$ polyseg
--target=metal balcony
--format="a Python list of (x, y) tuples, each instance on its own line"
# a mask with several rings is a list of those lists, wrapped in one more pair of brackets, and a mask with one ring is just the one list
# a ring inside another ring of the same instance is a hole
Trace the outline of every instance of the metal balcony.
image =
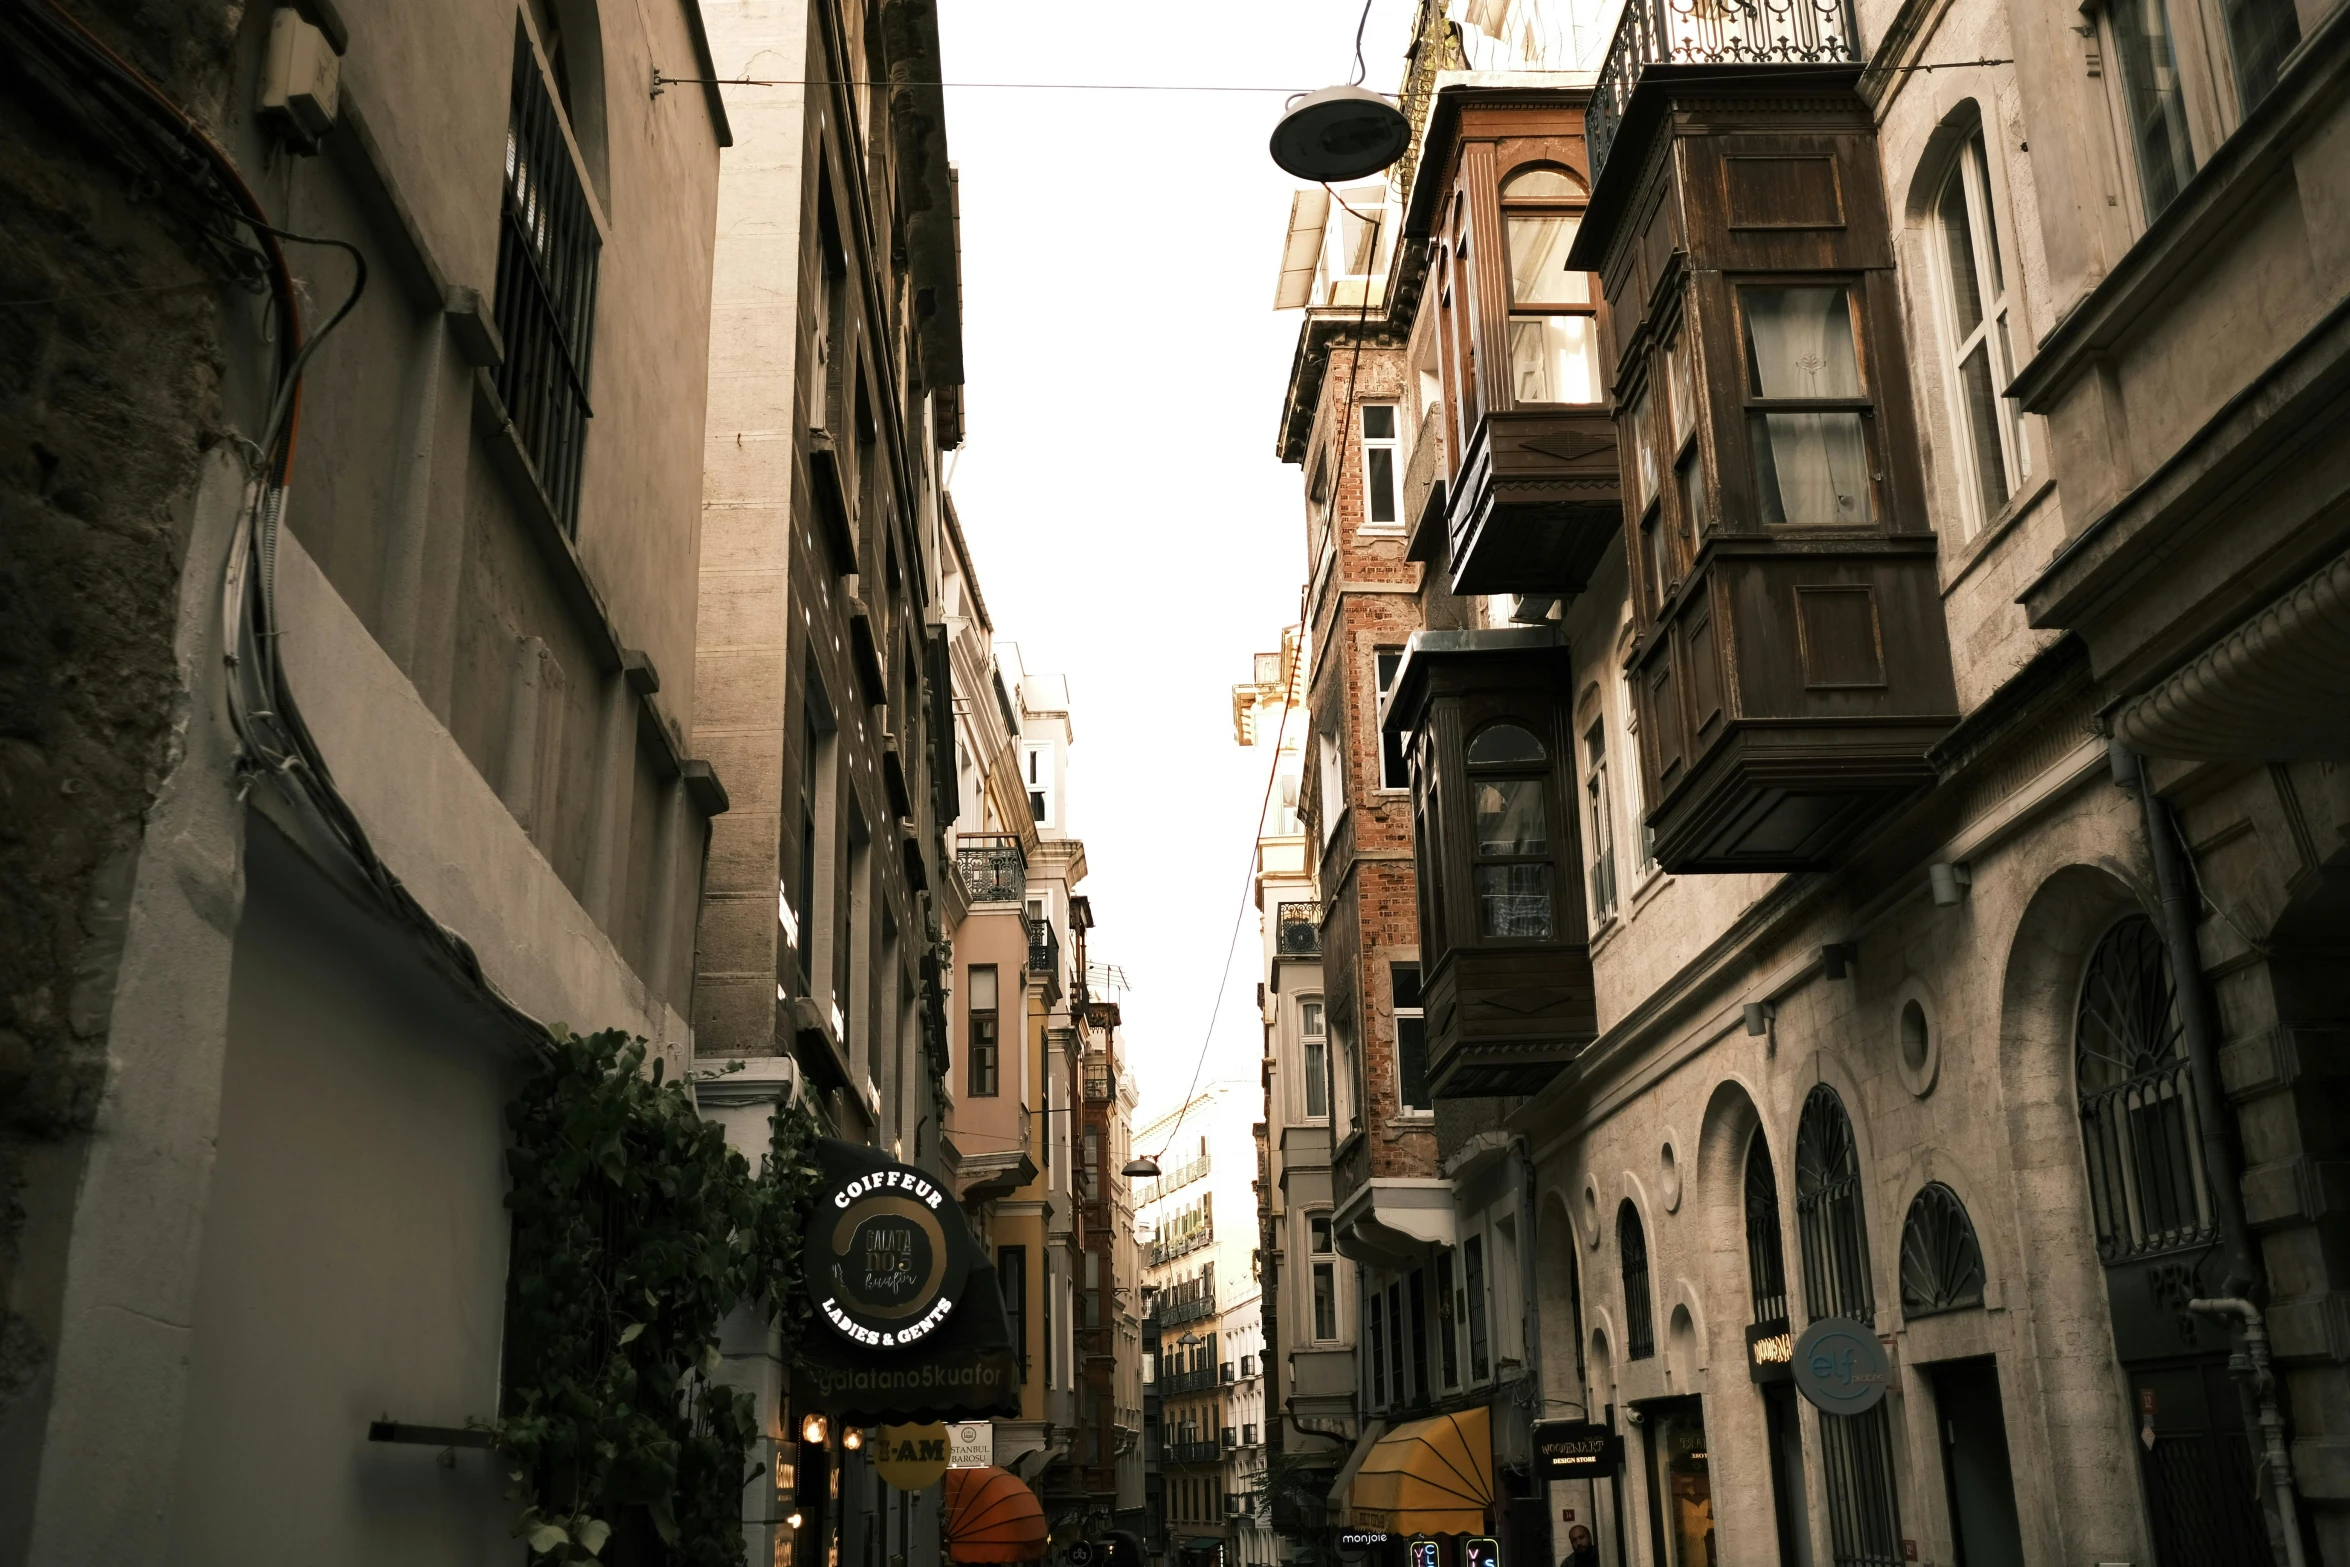
[(1224, 1456), (1224, 1444), (1214, 1440), (1170, 1443), (1166, 1449), (1166, 1461), (1177, 1464), (1197, 1466), (1219, 1464)]
[(1286, 957), (1314, 957), (1320, 955), (1321, 943), (1319, 928), (1323, 906), (1319, 901), (1279, 903), (1276, 912), (1276, 955)]
[(1057, 935), (1049, 919), (1038, 918), (1029, 920), (1029, 947), (1028, 966), (1031, 971), (1050, 980), (1058, 979), (1059, 970), (1059, 945)]
[(956, 867), (968, 901), (973, 904), (992, 903), (1021, 903), (1025, 895), (1025, 858), (1016, 836), (997, 834), (985, 835), (969, 834), (959, 838), (956, 851)]
[(1648, 67), (1692, 65), (1762, 67), (1858, 63), (1862, 57), (1849, 0), (1628, 0), (1586, 109), (1585, 132), (1594, 185), (1608, 158), (1639, 81)]
[(1213, 1368), (1203, 1367), (1195, 1370), (1159, 1374), (1156, 1386), (1162, 1397), (1204, 1390), (1217, 1384)]
[(1088, 1101), (1100, 1103), (1112, 1102), (1116, 1097), (1116, 1074), (1114, 1068), (1107, 1065), (1088, 1064), (1084, 1069), (1083, 1080), (1083, 1094)]

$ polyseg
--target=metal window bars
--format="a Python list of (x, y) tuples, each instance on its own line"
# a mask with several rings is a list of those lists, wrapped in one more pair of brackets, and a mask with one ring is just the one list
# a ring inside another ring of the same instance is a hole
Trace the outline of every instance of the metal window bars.
[(1862, 56), (1851, 7), (1846, 0), (1628, 0), (1597, 78), (1586, 114), (1587, 149), (1595, 182), (1607, 159), (1641, 73), (1650, 65), (1811, 65), (1860, 62)]
[(2218, 1239), (2217, 1218), (2201, 1153), (2202, 1128), (2194, 1097), (2173, 984), (2159, 934), (2149, 919), (2135, 914), (2117, 924), (2102, 938), (2087, 967), (2076, 1020), (2076, 1081), (2099, 1255), (2106, 1265), (2212, 1244)]
[(1984, 1302), (1985, 1270), (1980, 1244), (1960, 1197), (1946, 1184), (1934, 1181), (1921, 1188), (1912, 1201), (1904, 1222), (1900, 1262), (1900, 1289), (1904, 1318), (1913, 1318), (1980, 1305)]
[(601, 242), (554, 100), (518, 19), (512, 83), (494, 312), (505, 350), (496, 381), (509, 419), (561, 527), (575, 536), (586, 422), (592, 415), (588, 394), (590, 354)]
[(1835, 1316), (1874, 1323), (1873, 1287), (1866, 1247), (1861, 1175), (1850, 1119), (1835, 1091), (1823, 1083), (1812, 1088), (1800, 1116), (1796, 1148), (1796, 1199), (1807, 1305), (1812, 1318)]
[(1642, 1225), (1636, 1210), (1627, 1198), (1619, 1207), (1617, 1226), (1626, 1318), (1626, 1359), (1631, 1360), (1651, 1358), (1655, 1351), (1649, 1262)]
[(1754, 1319), (1757, 1324), (1787, 1321), (1788, 1309), (1780, 1208), (1776, 1178), (1767, 1143), (1759, 1131), (1750, 1140), (1744, 1178), (1744, 1215)]

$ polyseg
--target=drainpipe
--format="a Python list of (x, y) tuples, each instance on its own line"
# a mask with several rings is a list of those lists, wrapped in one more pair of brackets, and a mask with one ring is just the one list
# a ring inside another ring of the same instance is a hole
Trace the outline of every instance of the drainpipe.
[(2273, 1535), (2281, 1535), (2286, 1567), (2303, 1567), (2274, 1376), (2269, 1371), (2266, 1326), (2247, 1296), (2267, 1296), (2266, 1281), (2248, 1231), (2217, 1063), (2216, 1009), (2195, 933), (2197, 909), (2175, 819), (2154, 788), (2145, 758), (2114, 741), (2109, 742), (2115, 780), (2138, 797), (2161, 909), (2160, 928), (2175, 987), (2199, 1124), (2200, 1150), (2227, 1260), (2227, 1275), (2218, 1301), (2189, 1304), (2191, 1309), (2241, 1317), (2246, 1348), (2231, 1354), (2230, 1364), (2248, 1432), (2256, 1427), (2270, 1433), (2273, 1507), (2269, 1521)]
[(2235, 1317), (2241, 1321), (2245, 1348), (2230, 1356), (2230, 1371), (2240, 1382), (2248, 1380), (2254, 1390), (2272, 1488), (2281, 1520), (2288, 1567), (2306, 1567), (2298, 1519), (2293, 1474), (2263, 1315), (2251, 1302), (2240, 1298), (2198, 1299), (2189, 1300), (2189, 1309), (2198, 1313)]
[(2219, 1079), (2214, 1003), (2196, 939), (2196, 908), (2183, 861), (2179, 834), (2169, 809), (2154, 790), (2145, 759), (2115, 743), (2116, 771), (2124, 786), (2138, 794), (2161, 908), (2161, 931), (2174, 980), (2200, 1127), (2200, 1145), (2229, 1268), (2222, 1292), (2228, 1297), (2266, 1296), (2265, 1282), (2250, 1239), (2228, 1128), (2230, 1124)]

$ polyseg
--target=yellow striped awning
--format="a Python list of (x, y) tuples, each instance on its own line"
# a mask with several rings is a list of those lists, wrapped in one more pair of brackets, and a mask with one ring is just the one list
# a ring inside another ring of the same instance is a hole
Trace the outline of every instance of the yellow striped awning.
[(1397, 1426), (1374, 1443), (1356, 1473), (1348, 1493), (1347, 1514), (1351, 1527), (1406, 1534), (1489, 1533), (1494, 1492), (1489, 1409), (1479, 1406)]

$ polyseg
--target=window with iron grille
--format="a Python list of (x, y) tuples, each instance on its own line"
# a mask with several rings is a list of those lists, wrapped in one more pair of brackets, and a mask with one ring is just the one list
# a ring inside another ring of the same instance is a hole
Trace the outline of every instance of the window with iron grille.
[(589, 406), (590, 353), (601, 241), (552, 95), (518, 17), (494, 311), (506, 354), (498, 374), (498, 388), (511, 421), (557, 519), (568, 534), (576, 531), (581, 461)]
[(1843, 1317), (1865, 1322), (1874, 1321), (1873, 1287), (1867, 1254), (1860, 1172), (1851, 1122), (1835, 1090), (1823, 1083), (1811, 1090), (1800, 1117), (1796, 1148), (1797, 1207), (1807, 1305), (1811, 1318)]
[(1629, 1360), (1652, 1358), (1655, 1352), (1649, 1266), (1643, 1227), (1635, 1207), (1628, 1198), (1620, 1204), (1617, 1219), (1617, 1235), (1626, 1313), (1626, 1355)]
[(1904, 1223), (1900, 1263), (1900, 1290), (1905, 1320), (1984, 1304), (1985, 1268), (1979, 1242), (1961, 1199), (1949, 1186), (1935, 1181), (1921, 1188), (1911, 1203)]
[(1779, 1201), (1775, 1173), (1766, 1139), (1758, 1130), (1750, 1141), (1744, 1180), (1745, 1219), (1754, 1323), (1786, 1323), (1788, 1311)]
[(2085, 975), (2076, 1022), (2076, 1080), (2100, 1259), (2109, 1266), (2141, 1257), (2211, 1244), (2217, 1240), (2216, 1216), (2201, 1156), (2201, 1126), (2194, 1100), (2174, 987), (2160, 937), (2150, 919), (2134, 914), (2109, 930), (2093, 953)]

